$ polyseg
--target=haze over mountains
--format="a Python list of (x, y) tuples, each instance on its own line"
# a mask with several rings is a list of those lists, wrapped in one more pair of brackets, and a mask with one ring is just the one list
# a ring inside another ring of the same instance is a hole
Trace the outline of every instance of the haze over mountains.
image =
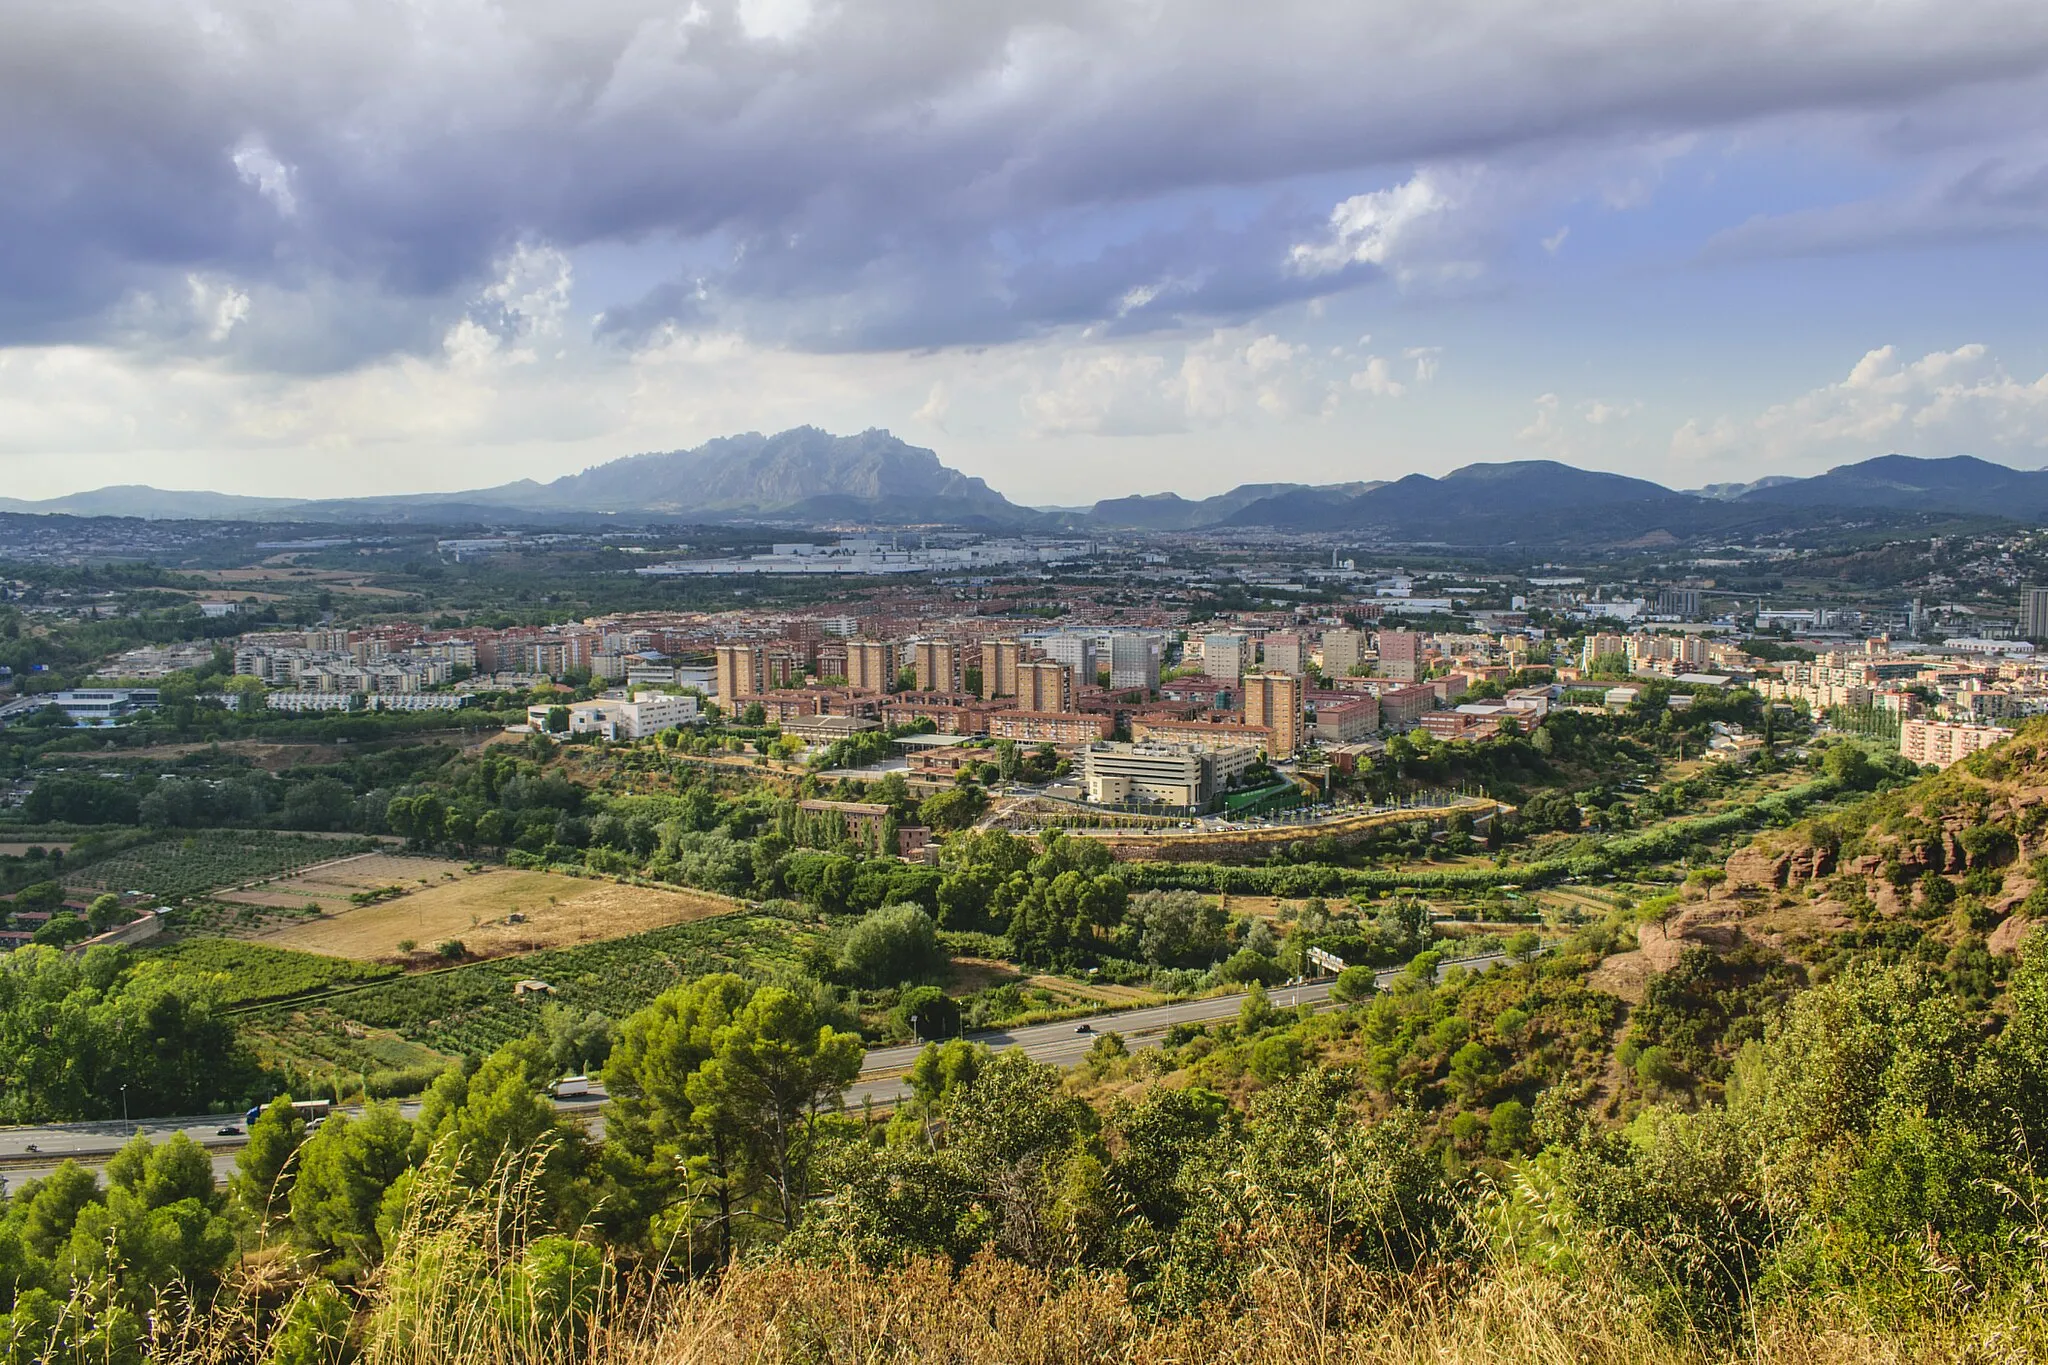
[(946, 466), (935, 453), (877, 428), (846, 437), (804, 426), (773, 435), (749, 433), (713, 440), (693, 449), (628, 456), (545, 483), (527, 480), (467, 492), (300, 500), (117, 486), (39, 502), (0, 498), (0, 512), (180, 519), (353, 522), (518, 522), (589, 516), (810, 524), (943, 524), (993, 530), (1269, 528), (1470, 545), (1566, 541), (1611, 544), (1946, 516), (2032, 522), (2048, 521), (2048, 471), (2020, 471), (1965, 455), (1937, 460), (1887, 454), (1807, 478), (1775, 477), (1684, 492), (1645, 480), (1542, 460), (1472, 464), (1443, 475), (1332, 484), (1253, 483), (1201, 500), (1171, 492), (1103, 500), (1084, 511), (1045, 512), (1014, 505), (982, 480)]

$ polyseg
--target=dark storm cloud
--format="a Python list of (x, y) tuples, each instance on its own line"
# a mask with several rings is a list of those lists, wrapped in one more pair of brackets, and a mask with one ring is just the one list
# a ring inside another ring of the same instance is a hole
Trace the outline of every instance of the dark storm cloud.
[(1288, 247), (1320, 231), (1330, 208), (1285, 192), (1306, 177), (1356, 176), (1367, 190), (1434, 158), (1487, 159), (1536, 144), (1650, 137), (1808, 111), (1889, 117), (1919, 101), (2038, 76), (2048, 61), (2048, 24), (2037, 1), (1769, 0), (1644, 4), (1591, 0), (1386, 0), (1379, 4), (878, 0), (822, 6), (808, 22), (778, 24), (765, 6), (614, 0), (465, 3), (70, 0), (8, 9), (0, 30), (0, 341), (105, 335), (124, 295), (191, 270), (291, 291), (328, 280), (340, 315), (381, 319), (388, 310), (347, 296), (444, 304), (516, 241), (569, 246), (652, 237), (732, 243), (734, 259), (613, 311), (605, 325), (621, 336), (709, 319), (804, 346), (832, 348), (992, 342), (1065, 323), (1134, 328), (1191, 316), (1234, 316), (1355, 283), (1369, 266), (1306, 276), (1288, 269)]

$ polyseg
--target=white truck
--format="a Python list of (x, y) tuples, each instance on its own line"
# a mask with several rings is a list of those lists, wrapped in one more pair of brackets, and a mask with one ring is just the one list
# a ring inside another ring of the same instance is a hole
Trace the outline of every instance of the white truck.
[(591, 1082), (587, 1076), (577, 1075), (559, 1079), (550, 1086), (550, 1092), (556, 1099), (586, 1097), (591, 1094)]

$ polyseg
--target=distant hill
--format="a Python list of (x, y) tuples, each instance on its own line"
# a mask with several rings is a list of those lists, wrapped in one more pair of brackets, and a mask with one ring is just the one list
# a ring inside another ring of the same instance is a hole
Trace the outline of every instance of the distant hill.
[(1798, 481), (1796, 476), (1774, 475), (1750, 482), (1724, 482), (1705, 485), (1697, 489), (1686, 490), (1694, 496), (1712, 500), (1728, 501), (1742, 497), (1751, 492), (1785, 483)]
[(299, 500), (255, 497), (200, 491), (161, 490), (145, 485), (117, 485), (41, 501), (29, 501), (0, 497), (0, 511), (63, 514), (84, 517), (133, 517), (151, 519), (229, 520), (258, 519), (275, 509), (293, 506)]
[(2032, 521), (2048, 518), (2048, 472), (2016, 470), (1970, 456), (1930, 459), (1893, 454), (1835, 467), (1820, 476), (1772, 483), (1742, 494), (1741, 503), (1812, 509), (1859, 508), (1949, 512)]
[(170, 492), (139, 486), (105, 489), (39, 502), (0, 500), (0, 510), (168, 518), (379, 522), (535, 518), (544, 520), (582, 514), (633, 514), (713, 520), (735, 518), (954, 524), (995, 527), (1053, 524), (1051, 518), (1011, 503), (981, 480), (945, 466), (936, 454), (876, 428), (846, 437), (802, 426), (773, 435), (751, 433), (716, 439), (693, 449), (626, 456), (544, 484), (529, 479), (478, 490), (438, 494), (398, 494), (323, 500), (247, 498), (219, 494)]
[(842, 437), (808, 425), (771, 435), (756, 432), (714, 439), (694, 448), (626, 456), (544, 483), (528, 480), (448, 494), (385, 494), (307, 501), (121, 485), (44, 501), (0, 499), (0, 512), (344, 524), (526, 524), (564, 526), (620, 518), (894, 525), (941, 524), (989, 531), (1128, 530), (1162, 532), (1225, 528), (1356, 534), (1373, 540), (1474, 546), (1582, 544), (1613, 547), (1847, 526), (1928, 529), (1990, 519), (2048, 524), (2048, 471), (2021, 471), (1965, 455), (1939, 460), (1888, 454), (1806, 478), (1779, 476), (1682, 492), (1651, 481), (1543, 460), (1474, 463), (1435, 478), (1417, 473), (1389, 482), (1246, 484), (1212, 497), (1190, 500), (1172, 492), (1101, 500), (1085, 510), (1023, 508), (924, 449), (877, 428)]
[(1701, 501), (1648, 481), (1572, 467), (1548, 460), (1467, 465), (1436, 479), (1418, 473), (1350, 496), (1281, 495), (1247, 505), (1227, 519), (1228, 525), (1302, 531), (1353, 531), (1387, 538), (1467, 544), (1540, 543), (1569, 538), (1589, 538), (1610, 544), (1662, 530), (1674, 535), (1690, 534), (1702, 509)]
[(1245, 484), (1209, 498), (1190, 500), (1170, 492), (1098, 501), (1087, 514), (1087, 520), (1098, 525), (1162, 531), (1195, 529), (1223, 522), (1249, 505), (1294, 494), (1309, 494), (1334, 498), (1352, 496), (1380, 485), (1376, 481), (1320, 486), (1290, 483)]
[(931, 520), (963, 515), (1017, 519), (1033, 516), (989, 488), (984, 481), (945, 466), (932, 450), (909, 445), (885, 430), (873, 429), (851, 436), (836, 436), (815, 427), (800, 427), (771, 436), (751, 433), (712, 440), (694, 449), (628, 456), (540, 486), (524, 484), (482, 491), (476, 498), (595, 511), (648, 510), (696, 516), (708, 513), (771, 515), (823, 500), (835, 515), (857, 515), (868, 506), (889, 507), (901, 518)]

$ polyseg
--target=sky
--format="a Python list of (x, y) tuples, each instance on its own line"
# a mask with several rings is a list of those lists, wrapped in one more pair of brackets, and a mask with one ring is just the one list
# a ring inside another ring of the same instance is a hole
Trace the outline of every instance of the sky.
[(296, 497), (456, 489), (570, 473), (609, 459), (747, 430), (887, 428), (1024, 504), (1064, 506), (1163, 488), (1201, 497), (1247, 481), (1339, 482), (1543, 457), (1689, 486), (1800, 473), (1889, 452), (2048, 465), (2048, 11), (2038, 0), (891, 0), (207, 0), (68, 0), (0, 10), (0, 495), (36, 499), (118, 482)]

